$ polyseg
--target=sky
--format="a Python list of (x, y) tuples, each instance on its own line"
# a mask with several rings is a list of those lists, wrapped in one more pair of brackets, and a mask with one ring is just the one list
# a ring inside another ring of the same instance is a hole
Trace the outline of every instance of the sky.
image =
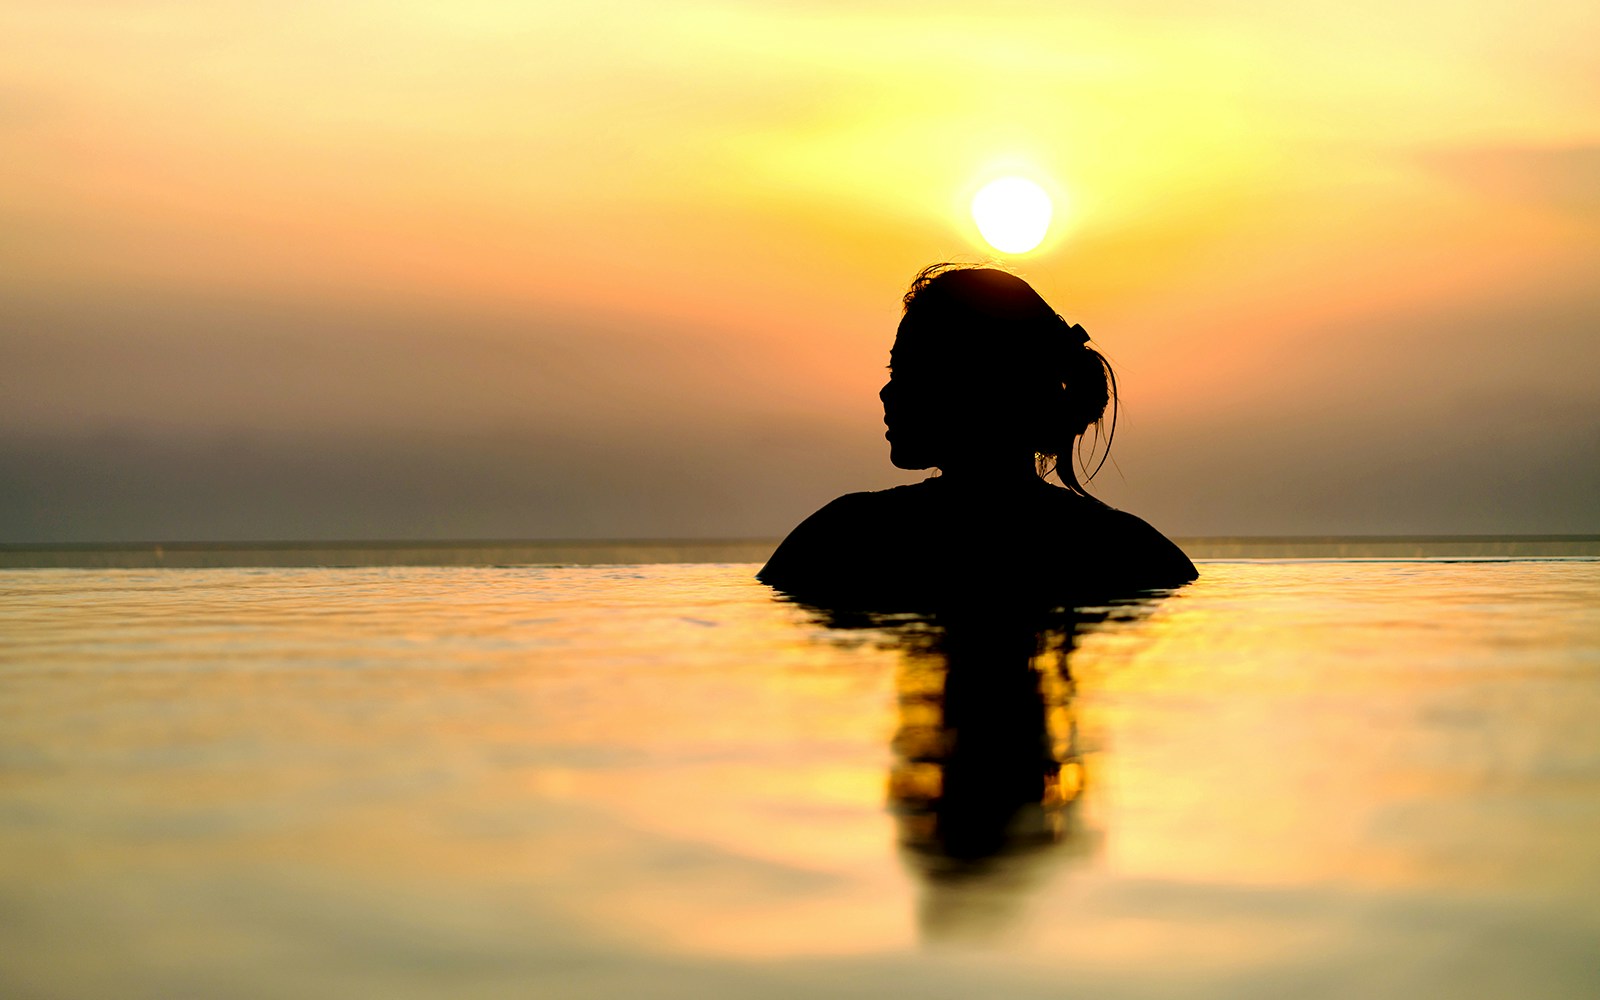
[[(0, 542), (474, 538), (775, 537), (836, 494), (917, 480), (889, 466), (877, 395), (906, 282), (928, 262), (993, 257), (1019, 272), (1112, 358), (1123, 394), (1114, 452), (1091, 489), (1173, 535), (1600, 533), (1600, 9), (1590, 0), (1345, 3), (1152, 2), (532, 2), (0, 1)], [(1037, 251), (1008, 257), (986, 247), (965, 207), (982, 183), (1011, 173), (1036, 180), (1055, 198), (1053, 231)]]

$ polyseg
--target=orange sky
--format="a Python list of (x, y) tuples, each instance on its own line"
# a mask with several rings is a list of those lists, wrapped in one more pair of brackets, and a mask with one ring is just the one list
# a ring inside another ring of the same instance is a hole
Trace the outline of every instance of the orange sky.
[(1600, 290), (1600, 12), (1591, 2), (1354, 4), (1315, 10), (1268, 3), (706, 4), (0, 2), (0, 489), (5, 539), (776, 534), (838, 491), (904, 481), (886, 462), (874, 397), (905, 280), (926, 262), (985, 252), (964, 207), (977, 185), (1005, 171), (1033, 176), (1057, 194), (1057, 227), (1042, 249), (1011, 261), (1069, 318), (1084, 324), (1120, 367), (1128, 405), (1101, 492), (1174, 533), (1600, 531)]

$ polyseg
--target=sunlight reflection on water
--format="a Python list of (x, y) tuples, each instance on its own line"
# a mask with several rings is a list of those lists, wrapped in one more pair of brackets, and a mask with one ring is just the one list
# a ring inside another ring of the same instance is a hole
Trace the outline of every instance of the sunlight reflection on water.
[(1137, 613), (1079, 625), (1059, 677), (1034, 692), (1035, 742), (1004, 759), (1067, 776), (1004, 850), (953, 865), (932, 819), (955, 778), (942, 660), (896, 629), (834, 630), (750, 580), (751, 566), (0, 571), (0, 913), (0, 984), (9, 995), (471, 996), (954, 995), (1414, 996), (1590, 996), (1600, 989), (1600, 851), (1600, 561), (1446, 563), (1213, 563), (1198, 583)]

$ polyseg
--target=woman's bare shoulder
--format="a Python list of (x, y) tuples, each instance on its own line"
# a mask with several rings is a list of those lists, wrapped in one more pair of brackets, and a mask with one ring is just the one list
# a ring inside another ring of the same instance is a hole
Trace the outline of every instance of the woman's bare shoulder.
[(884, 503), (879, 492), (857, 492), (843, 495), (829, 502), (799, 523), (784, 539), (757, 575), (758, 580), (783, 589), (809, 582), (820, 574), (836, 569), (842, 556), (858, 546), (876, 530)]
[[(1052, 586), (1142, 590), (1178, 586), (1196, 578), (1195, 569), (1182, 550), (1140, 517), (1107, 506), (1092, 498), (1060, 488), (1034, 494), (1034, 502), (1018, 501), (1001, 512), (968, 506), (942, 492), (936, 479), (880, 491), (846, 494), (826, 504), (791, 531), (757, 575), (760, 581), (792, 594), (849, 592), (873, 586), (903, 588), (910, 579), (924, 586), (934, 578), (994, 580), (997, 572)], [(1039, 553), (1054, 549), (1061, 559), (1039, 561)]]
[(1193, 581), (1199, 575), (1193, 563), (1177, 544), (1142, 518), (1129, 512), (1105, 506), (1097, 517), (1097, 530), (1103, 532), (1106, 544), (1128, 568), (1131, 573), (1137, 574), (1142, 586), (1158, 588), (1176, 586)]

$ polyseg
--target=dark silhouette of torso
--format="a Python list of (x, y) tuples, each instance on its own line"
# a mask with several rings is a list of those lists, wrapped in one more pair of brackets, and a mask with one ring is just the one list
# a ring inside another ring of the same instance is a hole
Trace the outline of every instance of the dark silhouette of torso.
[(758, 579), (810, 604), (878, 610), (922, 610), (1021, 600), (1034, 606), (1061, 605), (1184, 584), (1197, 576), (1192, 563), (1174, 544), (1139, 518), (1040, 479), (1027, 488), (1002, 491), (966, 489), (937, 477), (884, 491), (847, 494), (826, 505), (794, 529), (759, 573)]

